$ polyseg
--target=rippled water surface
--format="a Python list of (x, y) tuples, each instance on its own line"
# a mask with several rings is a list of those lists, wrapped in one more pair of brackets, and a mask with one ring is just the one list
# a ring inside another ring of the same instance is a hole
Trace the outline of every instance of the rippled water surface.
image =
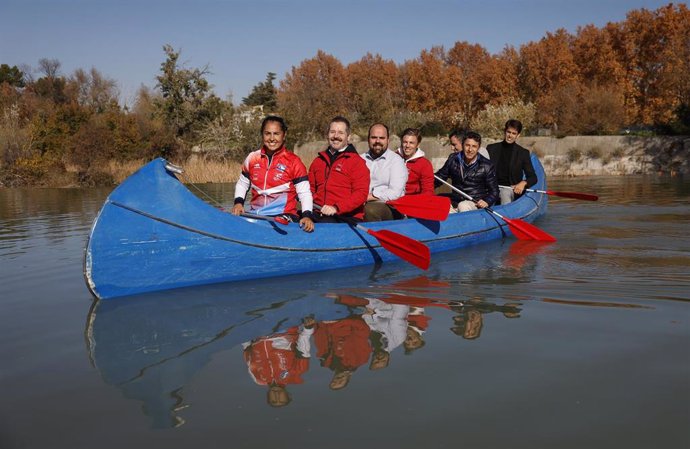
[[(456, 447), (481, 448), (690, 448), (690, 209), (690, 181), (652, 177), (601, 177), (552, 180), (550, 189), (597, 193), (599, 203), (551, 197), (548, 214), (535, 224), (558, 238), (555, 244), (538, 244), (510, 239), (434, 256), (427, 273), (401, 263), (253, 282), (218, 285), (94, 303), (82, 279), (82, 252), (92, 222), (108, 189), (0, 189), (0, 387), (0, 448), (261, 448), (278, 447), (385, 448)], [(232, 202), (232, 188), (224, 184), (202, 187), (210, 196)]]

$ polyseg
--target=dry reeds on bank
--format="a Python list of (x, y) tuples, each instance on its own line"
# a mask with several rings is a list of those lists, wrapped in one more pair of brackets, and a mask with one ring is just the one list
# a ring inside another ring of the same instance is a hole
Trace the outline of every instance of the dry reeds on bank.
[(143, 159), (139, 160), (135, 160), (123, 162), (110, 160), (105, 171), (112, 176), (113, 179), (116, 184), (120, 184), (125, 179), (137, 170), (147, 162)]
[[(236, 182), (241, 171), (241, 164), (233, 161), (227, 162), (214, 161), (196, 157), (192, 157), (182, 164), (177, 163), (184, 169), (182, 181), (186, 183), (232, 183)], [(125, 179), (146, 163), (145, 159), (125, 162), (110, 161), (107, 170), (117, 184), (121, 183)]]
[(241, 172), (241, 164), (233, 161), (223, 162), (220, 161), (206, 160), (202, 158), (192, 157), (185, 162), (182, 166), (184, 170), (184, 177), (183, 181), (186, 183), (233, 183), (237, 181)]

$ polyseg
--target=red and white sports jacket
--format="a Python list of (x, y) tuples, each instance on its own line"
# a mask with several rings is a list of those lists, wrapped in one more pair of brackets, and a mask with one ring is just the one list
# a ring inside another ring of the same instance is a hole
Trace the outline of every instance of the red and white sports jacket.
[(302, 211), (312, 211), (313, 201), (306, 168), (298, 156), (283, 147), (278, 150), (269, 158), (263, 146), (261, 149), (251, 152), (244, 161), (241, 174), (235, 189), (235, 204), (243, 202), (248, 191), (251, 187), (252, 195), (250, 203), (250, 211), (255, 214), (272, 216), (283, 214), (297, 214), (297, 197), (300, 201)]
[(243, 344), (244, 349), (243, 354), (250, 374), (255, 382), (259, 385), (269, 385), (274, 384), (284, 386), (291, 384), (299, 384), (303, 382), (302, 376), (309, 368), (310, 347), (309, 338), (314, 331), (301, 327), (291, 327), (285, 332), (259, 338)]

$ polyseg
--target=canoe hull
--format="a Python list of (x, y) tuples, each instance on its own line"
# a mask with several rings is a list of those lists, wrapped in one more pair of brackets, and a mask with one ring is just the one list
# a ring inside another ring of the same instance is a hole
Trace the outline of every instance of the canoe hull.
[[(167, 168), (166, 160), (156, 159), (131, 176), (110, 194), (93, 224), (85, 252), (84, 274), (88, 287), (97, 298), (104, 299), (189, 286), (288, 275), (392, 261), (399, 258), (380, 246), (375, 238), (346, 224), (317, 224), (314, 233), (304, 233), (295, 222), (285, 226), (271, 222), (234, 216), (209, 205), (194, 195)], [(474, 211), (452, 215), (444, 222), (409, 219), (377, 223), (366, 223), (366, 227), (375, 230), (385, 229), (405, 235), (425, 243), (434, 254), (509, 236), (511, 231), (503, 221), (484, 211)], [(529, 193), (513, 203), (495, 208), (502, 215), (531, 222), (546, 211), (547, 194)], [(545, 189), (543, 168), (537, 159), (532, 157), (540, 181), (534, 189)]]

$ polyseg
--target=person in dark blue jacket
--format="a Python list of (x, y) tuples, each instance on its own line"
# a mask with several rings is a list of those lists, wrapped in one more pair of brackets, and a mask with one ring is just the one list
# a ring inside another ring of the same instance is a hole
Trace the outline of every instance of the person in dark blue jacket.
[[(495, 168), (491, 161), (478, 153), (481, 143), (481, 135), (473, 131), (469, 131), (465, 135), (462, 142), (463, 151), (451, 154), (441, 169), (434, 174), (444, 180), (450, 179), (453, 186), (472, 197), (473, 201), (468, 200), (454, 190), (451, 195), (451, 200), (453, 207), (457, 207), (457, 212), (463, 212), (488, 207), (494, 204), (499, 197), (499, 191)], [(435, 187), (441, 186), (441, 181), (435, 180)]]

